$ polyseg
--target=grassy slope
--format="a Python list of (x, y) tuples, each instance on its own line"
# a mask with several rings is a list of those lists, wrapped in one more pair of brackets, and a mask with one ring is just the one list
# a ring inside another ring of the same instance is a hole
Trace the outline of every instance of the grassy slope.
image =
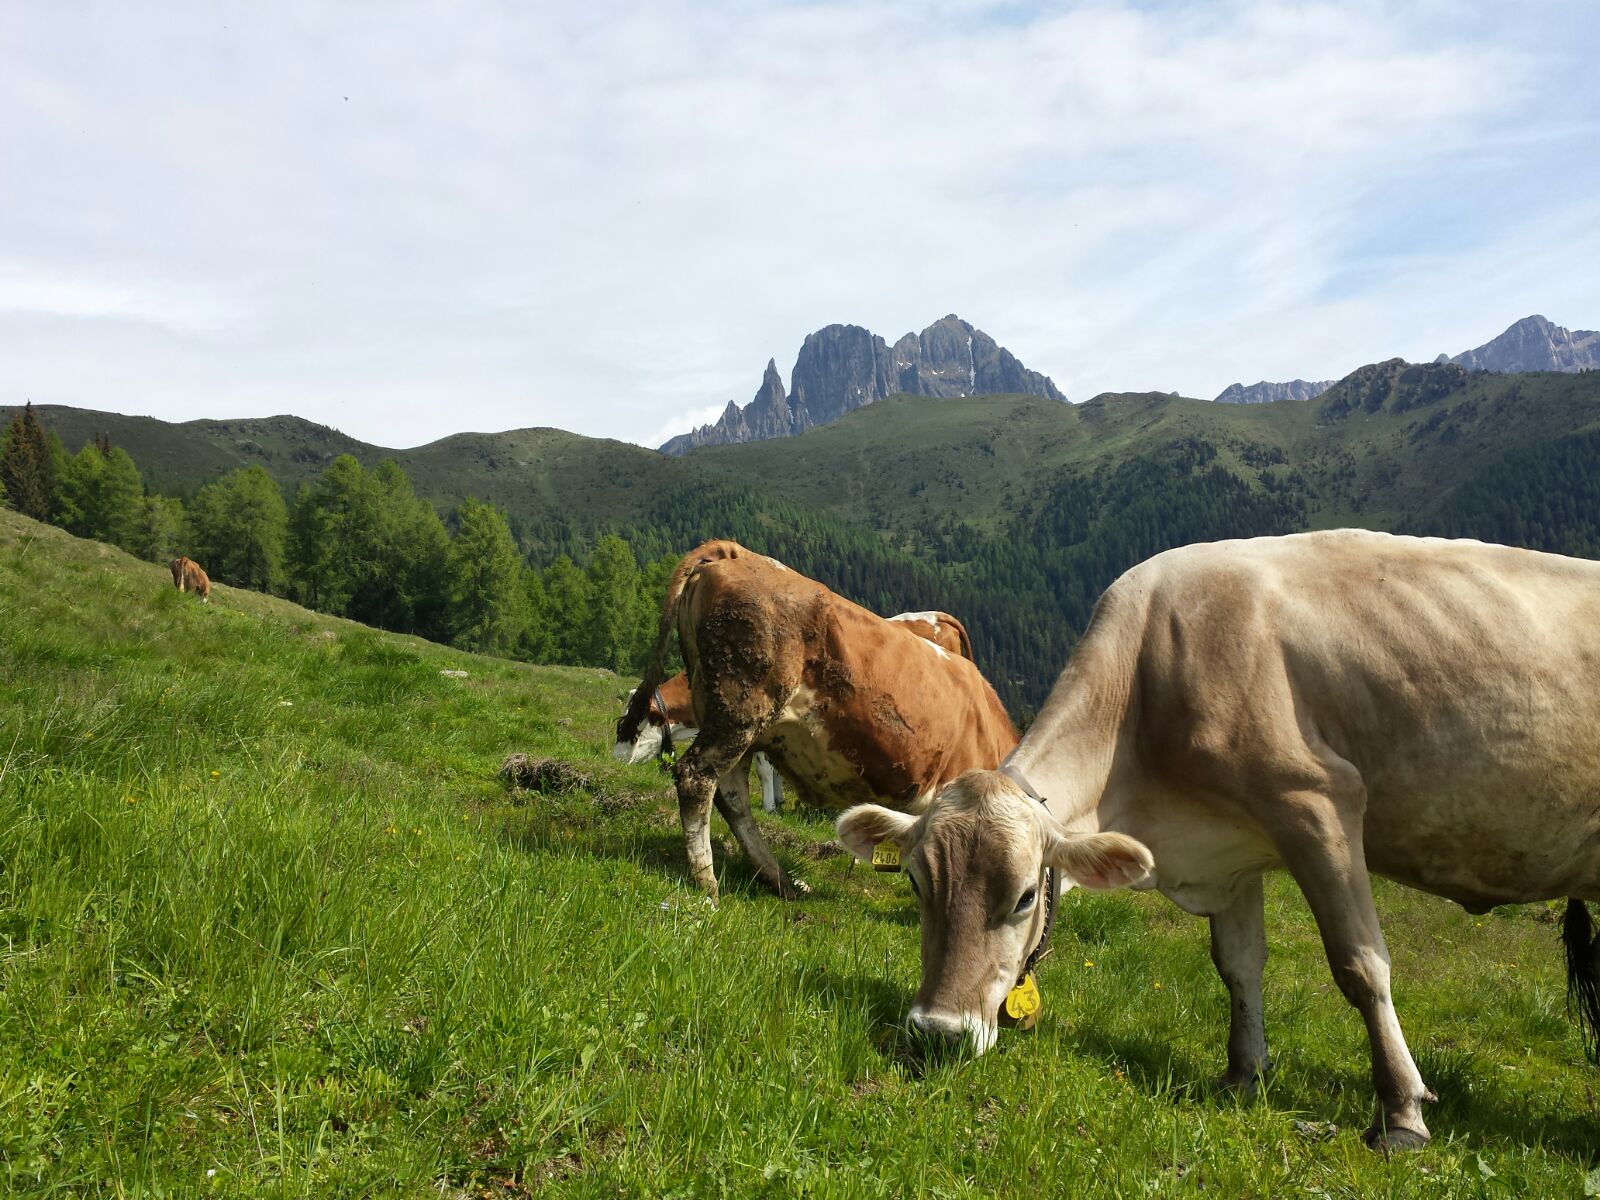
[[(1222, 1060), (1226, 998), (1207, 961), (1204, 926), (1156, 897), (1073, 895), (1043, 975), (1045, 1019), (977, 1062), (914, 1067), (896, 1030), (917, 976), (914, 908), (902, 881), (804, 853), (827, 829), (795, 817), (767, 824), (818, 894), (790, 907), (754, 890), (736, 863), (715, 911), (684, 889), (669, 797), (653, 767), (618, 768), (604, 757), (619, 681), (598, 671), (526, 668), (371, 632), (266, 597), (219, 588), (208, 608), (173, 593), (163, 570), (0, 512), (0, 1192), (24, 1194), (307, 1195), (1168, 1195), (1575, 1195), (1600, 1141), (1578, 1038), (1564, 1019), (1555, 931), (1541, 906), (1475, 919), (1444, 903), (1385, 886), (1379, 898), (1396, 964), (1399, 1008), (1438, 1104), (1431, 1150), (1388, 1163), (1358, 1146), (1370, 1105), (1361, 1025), (1332, 988), (1302, 902), (1281, 879), (1269, 891), (1268, 1017), (1278, 1069), (1265, 1101), (1240, 1105), (1208, 1084)], [(492, 778), (507, 749), (557, 755), (595, 779), (588, 791), (518, 804)], [(1296, 1130), (1296, 1119), (1340, 1125), (1330, 1141)]]

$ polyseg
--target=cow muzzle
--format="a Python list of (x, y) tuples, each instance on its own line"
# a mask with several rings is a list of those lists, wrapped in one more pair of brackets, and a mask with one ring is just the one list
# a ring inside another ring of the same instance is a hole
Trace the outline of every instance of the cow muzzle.
[(908, 1015), (910, 1025), (917, 1034), (930, 1041), (950, 1046), (967, 1045), (976, 1054), (983, 1054), (995, 1044), (998, 1034), (996, 1022), (970, 1014), (954, 1014), (926, 1009), (921, 1006), (913, 1006)]

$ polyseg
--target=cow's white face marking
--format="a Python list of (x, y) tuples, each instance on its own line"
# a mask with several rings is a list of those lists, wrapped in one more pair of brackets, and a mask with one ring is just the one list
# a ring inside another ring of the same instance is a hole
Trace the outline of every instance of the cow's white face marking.
[(658, 755), (661, 749), (663, 733), (661, 727), (647, 722), (641, 729), (633, 742), (618, 741), (613, 748), (613, 758), (620, 762), (637, 763), (648, 761)]

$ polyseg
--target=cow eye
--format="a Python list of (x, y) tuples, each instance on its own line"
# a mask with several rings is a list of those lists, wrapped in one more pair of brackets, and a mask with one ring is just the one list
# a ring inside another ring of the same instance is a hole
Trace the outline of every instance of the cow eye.
[(1031, 888), (1022, 894), (1017, 903), (1014, 910), (1014, 914), (1020, 914), (1026, 912), (1031, 909), (1035, 902), (1036, 898), (1036, 889)]

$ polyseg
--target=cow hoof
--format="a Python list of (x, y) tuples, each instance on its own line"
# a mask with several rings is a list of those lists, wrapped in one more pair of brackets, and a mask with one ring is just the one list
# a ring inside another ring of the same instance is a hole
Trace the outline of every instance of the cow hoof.
[(794, 879), (786, 875), (781, 876), (775, 888), (780, 897), (787, 901), (793, 901), (811, 894), (811, 887), (803, 881)]
[(1252, 1099), (1258, 1094), (1262, 1075), (1258, 1072), (1252, 1072), (1246, 1075), (1229, 1072), (1217, 1077), (1216, 1085), (1219, 1090), (1233, 1093), (1241, 1099)]
[(1431, 1139), (1427, 1133), (1397, 1126), (1385, 1128), (1376, 1125), (1368, 1129), (1364, 1136), (1364, 1140), (1369, 1149), (1381, 1152), (1386, 1155), (1392, 1152), (1416, 1150), (1426, 1147)]

